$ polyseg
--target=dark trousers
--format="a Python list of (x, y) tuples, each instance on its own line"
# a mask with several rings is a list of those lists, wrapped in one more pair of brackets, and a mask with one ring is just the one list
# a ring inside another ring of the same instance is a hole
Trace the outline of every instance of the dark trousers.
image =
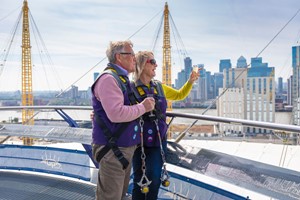
[[(136, 183), (140, 182), (141, 178), (143, 174), (141, 169), (142, 165), (141, 154), (141, 147), (138, 147), (134, 153), (132, 167), (133, 165), (133, 178), (134, 184), (132, 194), (132, 200), (156, 200), (157, 198), (161, 182), (160, 177), (161, 179), (162, 163), (163, 165), (160, 147), (144, 147), (144, 149), (146, 157), (146, 175), (148, 179), (153, 182), (149, 185), (149, 192), (145, 194), (144, 195), (141, 191), (141, 187)], [(166, 152), (167, 141), (163, 141), (163, 146), (162, 144), (165, 154)]]

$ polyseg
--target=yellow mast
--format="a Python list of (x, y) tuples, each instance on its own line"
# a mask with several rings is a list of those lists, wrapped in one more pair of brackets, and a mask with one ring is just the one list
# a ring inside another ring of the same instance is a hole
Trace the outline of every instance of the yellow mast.
[[(166, 1), (165, 5), (164, 14), (164, 25), (163, 44), (163, 61), (162, 76), (163, 83), (169, 86), (172, 86), (171, 73), (171, 54), (170, 35), (169, 16), (169, 14), (168, 5)], [(168, 105), (167, 109), (168, 111), (172, 110), (172, 102), (168, 101)]]
[[(172, 86), (171, 64), (171, 54), (170, 35), (169, 16), (169, 11), (167, 2), (165, 3), (164, 14), (164, 25), (163, 44), (163, 61), (162, 76), (163, 83), (169, 86)], [(167, 103), (167, 110), (170, 111), (172, 110), (172, 103), (173, 102), (169, 101)], [(168, 133), (167, 131), (168, 138), (171, 138), (172, 136), (172, 131), (171, 133), (172, 126), (169, 126)]]
[[(31, 53), (30, 36), (28, 10), (29, 12), (28, 4), (27, 0), (24, 0), (23, 3), (23, 9), (22, 7), (23, 15), (22, 40), (22, 106), (33, 106), (32, 81), (32, 74)], [(22, 124), (34, 125), (34, 121), (33, 117), (34, 111), (33, 109), (25, 109), (23, 110), (22, 111)], [(23, 144), (26, 145), (32, 145), (33, 143), (33, 139), (31, 138), (23, 138)]]

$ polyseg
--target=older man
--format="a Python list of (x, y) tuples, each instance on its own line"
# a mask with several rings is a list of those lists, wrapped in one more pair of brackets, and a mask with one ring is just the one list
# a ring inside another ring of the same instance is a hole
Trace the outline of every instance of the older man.
[(93, 95), (92, 100), (94, 112), (93, 125), (93, 157), (99, 164), (98, 185), (97, 183), (96, 199), (111, 200), (124, 199), (127, 191), (130, 177), (131, 161), (137, 144), (140, 144), (140, 130), (138, 118), (145, 113), (154, 109), (155, 101), (151, 96), (140, 103), (136, 104), (135, 98), (133, 98), (133, 93), (130, 87), (128, 76), (129, 73), (134, 72), (136, 64), (133, 48), (132, 50), (133, 45), (131, 41), (119, 41), (115, 42), (110, 42), (109, 46), (106, 52), (109, 62), (105, 70), (100, 74), (98, 78), (92, 86), (92, 91)]

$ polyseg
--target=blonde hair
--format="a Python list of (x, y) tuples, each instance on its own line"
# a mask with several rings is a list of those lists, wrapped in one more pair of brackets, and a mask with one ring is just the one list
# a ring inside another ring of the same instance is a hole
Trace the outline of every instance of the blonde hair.
[(154, 56), (153, 52), (149, 51), (139, 51), (136, 55), (135, 53), (136, 63), (136, 68), (133, 74), (133, 80), (136, 81), (140, 78), (142, 72), (147, 61), (149, 57)]
[(128, 46), (133, 47), (133, 43), (129, 40), (124, 40), (126, 41), (118, 41), (110, 42), (108, 47), (106, 51), (106, 54), (108, 59), (110, 63), (115, 63), (116, 61), (115, 55), (118, 53), (122, 52), (126, 46)]

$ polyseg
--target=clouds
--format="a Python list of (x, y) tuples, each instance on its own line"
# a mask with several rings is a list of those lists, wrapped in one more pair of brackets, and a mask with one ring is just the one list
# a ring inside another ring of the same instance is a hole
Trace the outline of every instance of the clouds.
[[(106, 64), (105, 51), (109, 41), (126, 39), (138, 31), (141, 27), (146, 26), (132, 37), (135, 51), (151, 49), (155, 39), (158, 25), (162, 16), (165, 1), (157, 0), (136, 0), (132, 1), (102, 0), (57, 0), (47, 1), (29, 0), (29, 7), (51, 57), (53, 64), (60, 76), (65, 87), (72, 83), (103, 59), (105, 60), (83, 79), (75, 84), (81, 89), (85, 89), (92, 84), (93, 78), (92, 72), (103, 70)], [(300, 2), (296, 0), (266, 0), (262, 1), (256, 0), (247, 1), (233, 0), (188, 0), (184, 1), (168, 1), (170, 12), (180, 35), (185, 48), (195, 64), (204, 64), (212, 73), (217, 72), (220, 59), (230, 58), (234, 66), (238, 58), (242, 55), (249, 61), (259, 53), (297, 11), (300, 7)], [(299, 15), (281, 33), (262, 54), (263, 62), (268, 62), (270, 66), (276, 67), (276, 72), (285, 71), (279, 74), (286, 79), (291, 73), (287, 69), (291, 68), (291, 48), (299, 39)], [(22, 7), (22, 2), (18, 0), (1, 0), (0, 17), (0, 48), (3, 47)], [(176, 53), (182, 54), (184, 48), (178, 44), (171, 36), (172, 56), (174, 67), (172, 74), (173, 81), (178, 73), (183, 67), (182, 55), (176, 55)], [(3, 84), (12, 81), (4, 74), (0, 78), (0, 90), (15, 90), (20, 89), (21, 85), (11, 84)], [(157, 44), (155, 54), (158, 61), (162, 61), (162, 32)], [(39, 79), (35, 88), (39, 90), (44, 88), (59, 89), (66, 89), (55, 86), (40, 83), (44, 80)], [(44, 73), (49, 67), (48, 63), (34, 71), (41, 77), (41, 73), (51, 77), (50, 73)], [(42, 66), (38, 53), (34, 53), (34, 66)], [(9, 66), (7, 61), (6, 68), (10, 68), (11, 73), (15, 66)], [(161, 73), (158, 68), (157, 78), (161, 80)], [(15, 77), (20, 79), (21, 75), (16, 71)], [(56, 82), (54, 75), (49, 84)], [(19, 7), (19, 9), (3, 19), (8, 14)], [(36, 48), (32, 38), (32, 51)], [(14, 57), (13, 63), (19, 60)], [(15, 44), (16, 50), (20, 44)], [(40, 69), (45, 71), (36, 72)]]

